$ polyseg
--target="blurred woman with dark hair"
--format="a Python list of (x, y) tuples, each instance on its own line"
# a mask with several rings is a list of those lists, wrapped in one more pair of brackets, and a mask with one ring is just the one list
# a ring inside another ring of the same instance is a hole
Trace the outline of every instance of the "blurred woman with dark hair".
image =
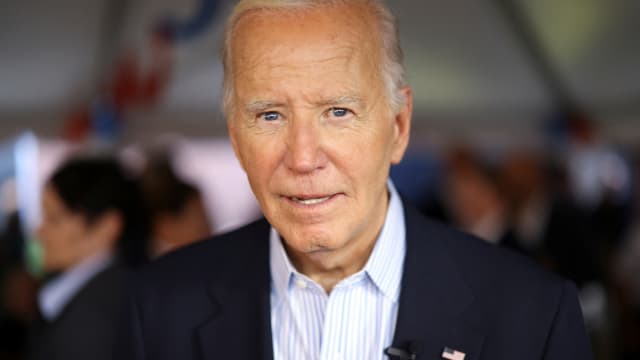
[(151, 257), (158, 257), (194, 242), (210, 236), (212, 232), (202, 194), (198, 188), (180, 178), (173, 168), (168, 154), (156, 153), (151, 156), (146, 168), (141, 177), (141, 181), (147, 212), (150, 218), (150, 230), (149, 253)]
[(95, 158), (76, 158), (65, 163), (55, 172), (45, 187), (43, 197), (43, 220), (38, 233), (43, 249), (43, 266), (48, 273), (53, 274), (38, 293), (38, 304), (43, 319), (35, 328), (29, 359), (110, 359), (116, 325), (124, 291), (126, 268), (138, 264), (144, 260), (144, 251), (147, 234), (147, 224), (138, 187), (115, 159), (108, 157)]

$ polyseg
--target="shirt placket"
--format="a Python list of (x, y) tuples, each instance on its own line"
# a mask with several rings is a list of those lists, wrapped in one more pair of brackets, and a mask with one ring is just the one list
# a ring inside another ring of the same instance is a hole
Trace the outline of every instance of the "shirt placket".
[(350, 294), (355, 287), (361, 286), (364, 279), (363, 274), (357, 274), (350, 278), (346, 279), (335, 287), (328, 299), (325, 315), (320, 360), (342, 360), (347, 359), (347, 347), (351, 337), (349, 335), (349, 322), (354, 321), (352, 316), (354, 303)]
[[(304, 358), (313, 359), (319, 359), (322, 339), (310, 338), (306, 335), (309, 324), (318, 323), (320, 335), (324, 326), (325, 317), (328, 298), (318, 286), (310, 280), (304, 278), (297, 274), (294, 274), (290, 290), (289, 307), (291, 310), (296, 327), (297, 336), (301, 339), (306, 357)], [(308, 304), (304, 304), (303, 299), (303, 295), (318, 302), (320, 306), (310, 311)]]

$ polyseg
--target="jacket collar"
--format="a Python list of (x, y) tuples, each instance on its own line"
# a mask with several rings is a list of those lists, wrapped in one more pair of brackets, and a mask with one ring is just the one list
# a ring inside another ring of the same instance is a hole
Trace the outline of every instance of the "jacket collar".
[(242, 250), (244, 259), (228, 259), (228, 273), (212, 275), (216, 278), (207, 289), (212, 305), (210, 315), (197, 329), (197, 340), (202, 360), (211, 360), (225, 358), (272, 360), (273, 356), (270, 314), (270, 302), (269, 244), (268, 240), (269, 224), (264, 218), (248, 227), (246, 231), (239, 233), (237, 240), (252, 246)]

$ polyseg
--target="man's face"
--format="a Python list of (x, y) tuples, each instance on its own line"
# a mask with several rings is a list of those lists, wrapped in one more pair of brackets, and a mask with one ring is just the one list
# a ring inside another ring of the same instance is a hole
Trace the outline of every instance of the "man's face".
[(38, 230), (38, 237), (43, 248), (43, 265), (46, 271), (58, 271), (67, 269), (78, 263), (82, 258), (82, 251), (90, 231), (90, 227), (82, 216), (68, 209), (53, 187), (47, 186), (44, 191), (43, 196), (43, 220)]
[(408, 100), (399, 112), (393, 113), (388, 105), (379, 67), (380, 46), (373, 29), (363, 18), (364, 9), (344, 6), (289, 14), (282, 12), (262, 11), (246, 14), (237, 24), (232, 51), (234, 89), (229, 126), (230, 136), (237, 155), (266, 217), (283, 238), (288, 250), (330, 262), (341, 254), (361, 250), (374, 240), (384, 221), (387, 204), (386, 182), (390, 165), (401, 160), (408, 141), (411, 100), (410, 89), (403, 90)]

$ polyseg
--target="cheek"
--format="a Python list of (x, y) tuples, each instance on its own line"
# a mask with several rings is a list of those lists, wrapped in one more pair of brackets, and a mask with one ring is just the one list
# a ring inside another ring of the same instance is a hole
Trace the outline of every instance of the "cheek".
[(73, 252), (74, 249), (82, 239), (82, 234), (79, 228), (73, 224), (63, 224), (51, 230), (45, 241), (45, 251), (57, 254), (65, 254)]
[(336, 162), (342, 172), (347, 174), (354, 181), (361, 183), (377, 183), (382, 181), (386, 181), (386, 176), (390, 162), (390, 143), (384, 134), (377, 134), (373, 132), (368, 132), (347, 138), (334, 146), (336, 155)]
[(257, 196), (261, 196), (261, 192), (262, 193), (268, 190), (268, 185), (273, 176), (273, 172), (268, 164), (269, 158), (261, 159), (256, 157), (247, 167), (246, 171), (250, 185), (254, 192)]
[(252, 186), (256, 190), (266, 187), (269, 182), (273, 177), (280, 164), (283, 151), (283, 146), (279, 146), (280, 142), (276, 136), (265, 138), (259, 136), (255, 136), (246, 140), (246, 144), (240, 151), (240, 155), (246, 171)]
[(70, 237), (68, 229), (62, 224), (61, 224), (43, 226), (41, 230), (41, 243), (43, 250), (43, 256), (44, 266), (47, 271), (54, 271), (63, 270), (67, 265), (70, 251), (72, 244), (68, 243)]
[(40, 230), (39, 234), (41, 243), (47, 252), (55, 250), (61, 242), (64, 237), (64, 231), (63, 226), (59, 225), (43, 225)]

